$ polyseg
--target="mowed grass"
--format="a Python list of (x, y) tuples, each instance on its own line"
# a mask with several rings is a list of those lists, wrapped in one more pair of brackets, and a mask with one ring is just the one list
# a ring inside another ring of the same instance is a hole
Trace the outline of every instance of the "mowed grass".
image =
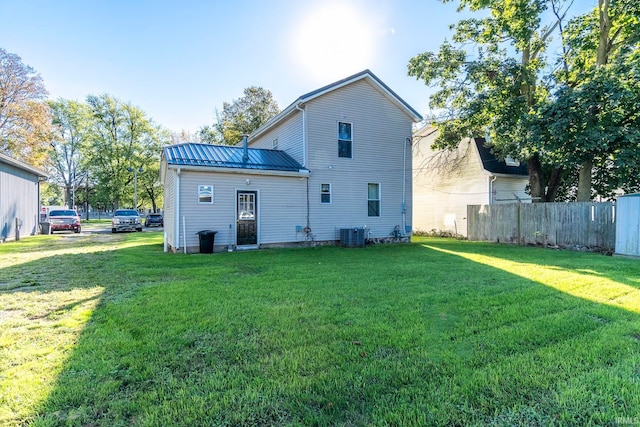
[(108, 235), (69, 235), (39, 236), (0, 245), (0, 425), (168, 426), (275, 426), (576, 425), (632, 425), (640, 422), (640, 261), (591, 254), (440, 239), (416, 239), (410, 245), (380, 245), (357, 249), (326, 247), (192, 255), (163, 253), (161, 232)]

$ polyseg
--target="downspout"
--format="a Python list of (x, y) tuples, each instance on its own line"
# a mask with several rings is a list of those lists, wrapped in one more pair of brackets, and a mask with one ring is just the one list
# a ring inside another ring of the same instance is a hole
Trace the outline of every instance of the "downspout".
[(489, 188), (489, 205), (492, 205), (494, 200), (493, 193), (494, 188), (493, 184), (494, 182), (497, 178), (498, 177), (494, 175), (490, 175)]
[[(305, 169), (307, 165), (307, 149), (306, 120), (306, 116), (305, 109), (300, 107), (301, 103), (295, 105), (296, 109), (302, 113), (302, 133), (303, 153), (303, 157), (302, 165)], [(307, 210), (306, 215), (306, 228), (310, 230), (310, 207), (309, 180), (309, 175), (306, 178), (306, 205)]]
[(306, 224), (307, 229), (310, 229), (310, 205), (309, 184), (309, 178), (307, 175), (306, 180), (306, 203), (307, 207)]
[(177, 250), (180, 246), (180, 226), (179, 228), (180, 223), (179, 219), (180, 209), (179, 207), (180, 203), (180, 179), (181, 169), (178, 167), (177, 172), (176, 189), (174, 199), (175, 208), (174, 227), (174, 248)]
[(300, 107), (300, 103), (299, 103), (294, 107), (298, 110), (302, 112), (302, 131), (303, 153), (303, 159), (302, 166), (306, 168), (307, 164), (307, 150), (306, 127), (306, 118), (305, 109), (301, 108)]

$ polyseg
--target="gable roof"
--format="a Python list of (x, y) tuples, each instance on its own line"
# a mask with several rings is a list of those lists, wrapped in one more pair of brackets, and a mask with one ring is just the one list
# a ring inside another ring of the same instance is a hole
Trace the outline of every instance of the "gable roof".
[(305, 94), (298, 98), (280, 113), (269, 120), (250, 135), (250, 139), (258, 136), (271, 128), (296, 111), (298, 106), (310, 101), (327, 93), (338, 89), (360, 80), (366, 80), (389, 100), (407, 115), (415, 122), (422, 121), (422, 116), (369, 70), (367, 69), (358, 73)]
[(517, 175), (528, 176), (528, 169), (526, 164), (520, 163), (519, 166), (510, 166), (506, 164), (505, 160), (498, 159), (496, 155), (491, 152), (491, 148), (486, 145), (486, 140), (483, 138), (473, 138), (477, 148), (484, 169), (491, 173), (509, 175)]
[(0, 153), (0, 162), (10, 165), (19, 169), (27, 172), (39, 178), (46, 179), (49, 177), (47, 173), (37, 168), (17, 160), (7, 155)]
[(281, 171), (291, 171), (298, 172), (305, 169), (284, 151), (251, 148), (247, 148), (248, 159), (244, 159), (244, 147), (227, 146), (196, 143), (183, 143), (164, 147), (163, 156), (166, 160), (168, 165), (214, 167), (238, 169)]

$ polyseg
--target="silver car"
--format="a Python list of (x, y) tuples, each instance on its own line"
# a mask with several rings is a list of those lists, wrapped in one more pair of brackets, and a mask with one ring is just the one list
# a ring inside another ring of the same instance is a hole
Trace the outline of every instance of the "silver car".
[(116, 233), (122, 231), (135, 231), (142, 232), (142, 222), (141, 218), (136, 210), (130, 209), (120, 209), (115, 211), (111, 221), (112, 225), (112, 233)]

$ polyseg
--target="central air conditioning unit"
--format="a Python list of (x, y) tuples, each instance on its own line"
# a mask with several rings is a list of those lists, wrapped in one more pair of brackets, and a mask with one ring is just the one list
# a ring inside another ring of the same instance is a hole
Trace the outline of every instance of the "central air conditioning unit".
[(340, 245), (343, 247), (365, 247), (365, 232), (364, 228), (340, 228)]

